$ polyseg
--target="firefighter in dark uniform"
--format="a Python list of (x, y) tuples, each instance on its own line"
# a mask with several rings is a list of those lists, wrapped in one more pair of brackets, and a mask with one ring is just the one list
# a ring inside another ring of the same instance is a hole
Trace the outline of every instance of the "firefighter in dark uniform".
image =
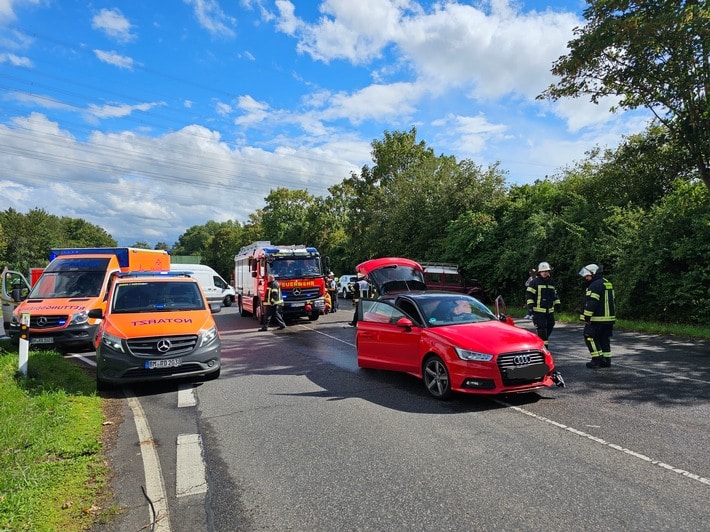
[(265, 314), (265, 319), (259, 331), (267, 331), (272, 318), (274, 318), (280, 330), (284, 329), (286, 325), (281, 314), (281, 307), (283, 306), (283, 302), (280, 287), (273, 274), (269, 274), (265, 300), (264, 302)]
[(550, 277), (551, 267), (548, 262), (540, 262), (538, 266), (538, 276), (531, 281), (526, 290), (527, 297), (526, 301), (528, 313), (532, 315), (532, 320), (538, 335), (544, 342), (546, 348), (549, 343), (549, 338), (555, 325), (555, 311), (559, 312), (561, 303), (556, 288), (556, 282)]
[(348, 285), (348, 289), (352, 292), (353, 305), (355, 309), (352, 321), (347, 325), (356, 326), (358, 319), (358, 305), (361, 299), (367, 296), (369, 285), (363, 274), (359, 273), (357, 275), (357, 281)]
[(579, 275), (584, 277), (587, 285), (580, 318), (585, 321), (584, 336), (586, 345), (591, 355), (591, 361), (586, 363), (586, 367), (593, 369), (611, 367), (611, 339), (615, 322), (615, 313), (614, 292), (612, 283), (603, 277), (601, 269), (597, 264), (590, 264), (579, 270)]

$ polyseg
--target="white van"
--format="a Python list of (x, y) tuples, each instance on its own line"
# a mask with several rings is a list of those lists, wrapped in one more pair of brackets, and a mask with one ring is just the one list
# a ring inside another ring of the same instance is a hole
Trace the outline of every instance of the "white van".
[(230, 285), (213, 269), (207, 265), (197, 264), (171, 264), (170, 271), (180, 271), (191, 272), (193, 277), (197, 279), (200, 284), (207, 299), (209, 304), (220, 303), (227, 307), (231, 306), (235, 299), (235, 289)]

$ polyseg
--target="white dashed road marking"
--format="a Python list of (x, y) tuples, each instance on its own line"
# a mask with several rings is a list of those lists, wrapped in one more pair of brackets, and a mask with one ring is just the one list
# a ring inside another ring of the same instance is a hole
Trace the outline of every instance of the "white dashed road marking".
[(202, 447), (201, 436), (198, 434), (182, 434), (177, 437), (176, 485), (176, 496), (179, 497), (198, 494), (207, 492), (206, 470), (202, 454)]

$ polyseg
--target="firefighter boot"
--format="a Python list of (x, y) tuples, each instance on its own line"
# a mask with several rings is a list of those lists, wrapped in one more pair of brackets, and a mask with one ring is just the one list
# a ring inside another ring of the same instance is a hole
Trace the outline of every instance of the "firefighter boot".
[(600, 360), (600, 367), (604, 368), (608, 368), (611, 367), (611, 357), (601, 356), (597, 358), (601, 359)]
[(602, 367), (602, 365), (601, 356), (592, 356), (591, 361), (586, 363), (586, 367), (592, 369), (597, 369), (601, 367)]

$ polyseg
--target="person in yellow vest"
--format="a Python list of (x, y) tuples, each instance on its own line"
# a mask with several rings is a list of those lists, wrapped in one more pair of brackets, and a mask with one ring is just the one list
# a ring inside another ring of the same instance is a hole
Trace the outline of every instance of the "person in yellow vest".
[(273, 274), (269, 274), (264, 306), (265, 310), (265, 319), (259, 331), (267, 331), (272, 318), (274, 318), (278, 325), (278, 329), (281, 330), (285, 328), (286, 324), (283, 319), (281, 309), (283, 306), (283, 302), (280, 287)]

